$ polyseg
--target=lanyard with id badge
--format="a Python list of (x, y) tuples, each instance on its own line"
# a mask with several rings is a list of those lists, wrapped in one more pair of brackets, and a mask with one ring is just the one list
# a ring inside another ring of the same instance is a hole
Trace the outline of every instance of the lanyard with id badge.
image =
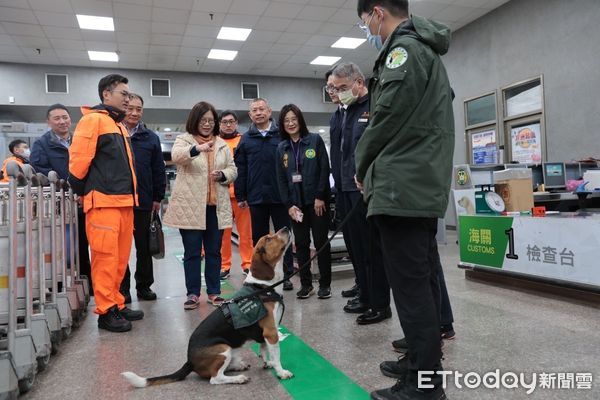
[(299, 156), (300, 152), (300, 142), (298, 142), (298, 144), (297, 148), (294, 147), (294, 143), (290, 140), (291, 147), (295, 157), (295, 162), (296, 166), (295, 173), (292, 173), (292, 182), (295, 183), (302, 183), (302, 176), (299, 170), (300, 170)]

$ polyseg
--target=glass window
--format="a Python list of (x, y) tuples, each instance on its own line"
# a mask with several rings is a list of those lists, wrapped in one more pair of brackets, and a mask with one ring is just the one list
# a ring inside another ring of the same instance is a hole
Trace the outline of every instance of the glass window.
[(504, 91), (506, 117), (514, 116), (542, 110), (542, 87), (540, 78), (508, 89)]
[(466, 101), (466, 126), (472, 126), (487, 122), (496, 122), (496, 97), (494, 93), (472, 100)]

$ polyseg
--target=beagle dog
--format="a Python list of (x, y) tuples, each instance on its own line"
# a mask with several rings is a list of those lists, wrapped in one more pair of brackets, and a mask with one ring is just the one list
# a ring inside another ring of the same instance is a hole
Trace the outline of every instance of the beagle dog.
[[(247, 340), (254, 340), (260, 343), (260, 355), (264, 363), (263, 368), (273, 368), (280, 379), (289, 379), (294, 375), (281, 367), (280, 356), (278, 323), (282, 314), (282, 307), (278, 299), (282, 299), (279, 285), (277, 292), (266, 297), (260, 296), (266, 312), (262, 318), (248, 326), (236, 329), (228, 316), (227, 307), (221, 306), (204, 319), (191, 335), (188, 346), (187, 361), (179, 370), (169, 375), (147, 378), (143, 378), (132, 372), (121, 373), (133, 386), (138, 388), (169, 383), (185, 379), (192, 372), (196, 372), (200, 377), (210, 379), (210, 384), (242, 384), (249, 381), (249, 377), (242, 375), (224, 375), (228, 371), (244, 371), (251, 367), (242, 360), (239, 353), (242, 346)], [(250, 271), (244, 282), (244, 286), (250, 286), (255, 290), (275, 283), (283, 279), (283, 256), (291, 241), (291, 235), (288, 228), (284, 228), (273, 234), (262, 237), (255, 246)], [(273, 294), (277, 298), (273, 302)]]

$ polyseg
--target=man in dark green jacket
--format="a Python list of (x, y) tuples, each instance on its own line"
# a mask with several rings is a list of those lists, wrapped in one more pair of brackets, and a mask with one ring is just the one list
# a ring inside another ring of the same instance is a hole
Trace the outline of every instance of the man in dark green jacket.
[(372, 219), (383, 248), (384, 262), (401, 324), (408, 344), (408, 355), (399, 361), (382, 363), (381, 369), (384, 374), (400, 379), (393, 388), (372, 392), (373, 399), (445, 399), (440, 375), (424, 371), (441, 371), (439, 291), (435, 258), (437, 254), (436, 238), (438, 218), (444, 216), (448, 203), (454, 144), (454, 123), (452, 105), (452, 94), (446, 71), (440, 57), (448, 51), (451, 30), (444, 26), (420, 17), (408, 18), (408, 0), (358, 0), (357, 12), (370, 43), (380, 50), (369, 89), (371, 96), (369, 123), (356, 148), (356, 181), (363, 187), (365, 199), (368, 203), (368, 217)]

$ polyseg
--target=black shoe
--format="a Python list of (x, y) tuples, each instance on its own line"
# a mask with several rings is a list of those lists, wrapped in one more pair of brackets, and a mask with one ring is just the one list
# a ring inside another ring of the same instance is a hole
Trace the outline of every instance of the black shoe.
[(144, 315), (144, 312), (140, 310), (134, 310), (130, 309), (126, 307), (119, 311), (120, 313), (123, 317), (124, 318), (129, 321), (134, 321), (143, 319)]
[(390, 388), (371, 392), (371, 399), (376, 400), (448, 400), (441, 385), (436, 386), (434, 389), (425, 391), (425, 390), (419, 388), (415, 385), (406, 384), (400, 381)]
[[(249, 268), (244, 268), (243, 270), (243, 274), (247, 276), (249, 273)], [(285, 289), (288, 290), (292, 290), (290, 289)]]
[(408, 345), (405, 337), (392, 342), (393, 350), (399, 353), (404, 354), (408, 352)]
[(357, 323), (360, 325), (365, 325), (377, 323), (389, 318), (391, 318), (392, 314), (391, 310), (388, 306), (388, 308), (379, 311), (375, 311), (371, 309), (361, 315), (357, 317)]
[(283, 290), (288, 291), (290, 291), (294, 289), (292, 282), (289, 281), (289, 280), (285, 280), (283, 284)]
[(220, 279), (223, 280), (227, 279), (230, 275), (230, 270), (222, 270), (220, 273)]
[(98, 321), (98, 327), (112, 332), (124, 332), (128, 331), (132, 329), (132, 324), (122, 316), (118, 309), (116, 305), (109, 309), (107, 313), (99, 316)]
[(326, 299), (331, 298), (331, 291), (330, 287), (320, 287), (318, 291), (317, 295), (319, 299)]
[(385, 361), (380, 364), (380, 370), (384, 376), (397, 379), (403, 382), (408, 370), (409, 360), (408, 356), (400, 356), (397, 361)]
[(355, 284), (353, 287), (347, 290), (343, 290), (341, 293), (343, 298), (349, 298), (358, 296), (359, 292), (359, 288), (358, 285)]
[(155, 292), (154, 292), (149, 288), (145, 288), (147, 289), (141, 289), (137, 290), (137, 294), (138, 300), (145, 300), (149, 301), (156, 300), (157, 296)]
[(360, 299), (359, 297), (355, 297), (347, 301), (347, 305), (350, 305), (360, 303)]
[(343, 310), (348, 313), (356, 313), (361, 314), (367, 311), (370, 308), (365, 304), (364, 304), (359, 301), (359, 302), (353, 304), (349, 304), (345, 306), (344, 306)]
[(121, 291), (121, 293), (124, 297), (125, 299), (124, 303), (127, 304), (131, 304), (132, 300), (129, 291)]
[(308, 287), (303, 286), (296, 294), (297, 298), (302, 299), (306, 299), (310, 297), (314, 292), (314, 288), (312, 286), (308, 286)]
[(455, 339), (455, 332), (453, 329), (452, 323), (448, 325), (443, 325), (440, 329), (441, 337), (442, 339), (451, 340)]

